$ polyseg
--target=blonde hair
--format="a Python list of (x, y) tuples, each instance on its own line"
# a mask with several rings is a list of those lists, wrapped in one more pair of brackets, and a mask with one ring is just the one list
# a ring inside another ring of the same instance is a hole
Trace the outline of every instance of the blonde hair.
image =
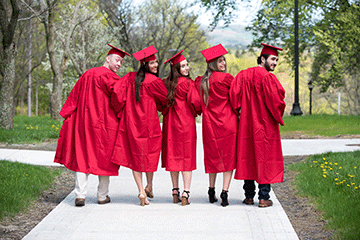
[(201, 95), (206, 106), (208, 105), (209, 99), (209, 79), (210, 79), (212, 75), (212, 71), (222, 72), (226, 72), (226, 68), (225, 71), (220, 71), (217, 66), (218, 60), (219, 58), (224, 57), (225, 62), (226, 60), (224, 56), (220, 56), (212, 62), (211, 62), (207, 64), (207, 68), (201, 80), (200, 87), (200, 95)]

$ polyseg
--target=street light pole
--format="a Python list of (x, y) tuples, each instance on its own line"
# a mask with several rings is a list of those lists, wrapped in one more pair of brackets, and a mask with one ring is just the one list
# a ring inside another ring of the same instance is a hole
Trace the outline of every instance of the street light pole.
[(311, 79), (308, 83), (308, 87), (310, 91), (309, 102), (309, 115), (312, 115), (312, 93), (313, 87)]
[(301, 115), (303, 114), (300, 107), (299, 100), (299, 58), (298, 47), (299, 43), (298, 38), (298, 0), (295, 0), (295, 12), (294, 16), (295, 20), (294, 22), (295, 38), (295, 57), (294, 55), (295, 61), (294, 65), (295, 69), (295, 88), (294, 92), (295, 98), (295, 103), (294, 101), (292, 112), (291, 110), (290, 114), (295, 116), (297, 115)]

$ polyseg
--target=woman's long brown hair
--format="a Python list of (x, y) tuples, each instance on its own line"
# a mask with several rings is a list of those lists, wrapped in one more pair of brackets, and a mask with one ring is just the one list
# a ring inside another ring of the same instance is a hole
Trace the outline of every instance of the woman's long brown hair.
[[(153, 74), (153, 73), (150, 72), (149, 67), (149, 62), (144, 62), (146, 63), (141, 63), (140, 67), (135, 77), (135, 96), (136, 102), (139, 102), (141, 98), (140, 94), (140, 90), (141, 84), (144, 80), (145, 78), (145, 73), (149, 73)], [(156, 74), (154, 74), (154, 75), (158, 77), (158, 70)]]
[[(164, 80), (164, 82), (168, 92), (167, 97), (168, 106), (172, 107), (175, 103), (176, 92), (176, 88), (178, 84), (178, 78), (182, 76), (180, 73), (180, 63), (178, 63), (174, 65), (171, 65), (171, 70), (168, 77)], [(185, 77), (190, 78), (190, 74), (187, 76)]]

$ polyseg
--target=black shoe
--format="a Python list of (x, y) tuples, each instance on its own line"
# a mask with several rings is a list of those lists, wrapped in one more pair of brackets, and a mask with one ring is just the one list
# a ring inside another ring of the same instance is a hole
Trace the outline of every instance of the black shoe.
[(218, 200), (215, 196), (215, 188), (209, 187), (208, 193), (209, 197), (209, 202), (212, 203), (217, 202)]
[(228, 196), (228, 191), (224, 190), (222, 190), (220, 197), (222, 200), (221, 204), (224, 208), (225, 207), (229, 205)]

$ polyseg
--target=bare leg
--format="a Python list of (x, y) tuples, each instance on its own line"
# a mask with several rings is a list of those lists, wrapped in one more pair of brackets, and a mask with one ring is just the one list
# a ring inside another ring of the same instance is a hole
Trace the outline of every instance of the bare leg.
[(146, 172), (147, 186), (146, 184), (145, 191), (147, 195), (147, 197), (152, 198), (154, 197), (153, 192), (153, 186), (152, 188), (153, 182), (153, 178), (154, 172)]
[(209, 176), (209, 187), (211, 188), (215, 188), (215, 185), (217, 173), (210, 173)]
[[(192, 171), (184, 171), (182, 172), (184, 188), (184, 192), (182, 193), (182, 197), (187, 197), (188, 199), (189, 195), (189, 194), (185, 192), (186, 191), (190, 192), (190, 188), (192, 176)], [(187, 204), (190, 204), (190, 202), (187, 198)]]
[(225, 172), (223, 174), (223, 190), (228, 191), (230, 184), (233, 172), (233, 170)]
[(209, 188), (208, 192), (209, 198), (210, 203), (213, 203), (218, 201), (215, 195), (215, 185), (217, 173), (210, 173), (209, 176)]
[(182, 173), (184, 186), (184, 190), (190, 191), (190, 188), (192, 176), (192, 171), (183, 171)]
[[(148, 204), (149, 204), (148, 200), (146, 198), (146, 194), (143, 187), (142, 174), (142, 172), (133, 171), (133, 175), (137, 186), (139, 191), (139, 195), (138, 196), (141, 201), (141, 205), (143, 205), (143, 203)], [(145, 201), (142, 201), (142, 199), (145, 199)]]
[(173, 202), (174, 203), (179, 203), (177, 202), (181, 201), (179, 197), (179, 172), (170, 172), (173, 188), (172, 190)]
[(170, 172), (172, 182), (173, 188), (179, 188), (179, 172)]

